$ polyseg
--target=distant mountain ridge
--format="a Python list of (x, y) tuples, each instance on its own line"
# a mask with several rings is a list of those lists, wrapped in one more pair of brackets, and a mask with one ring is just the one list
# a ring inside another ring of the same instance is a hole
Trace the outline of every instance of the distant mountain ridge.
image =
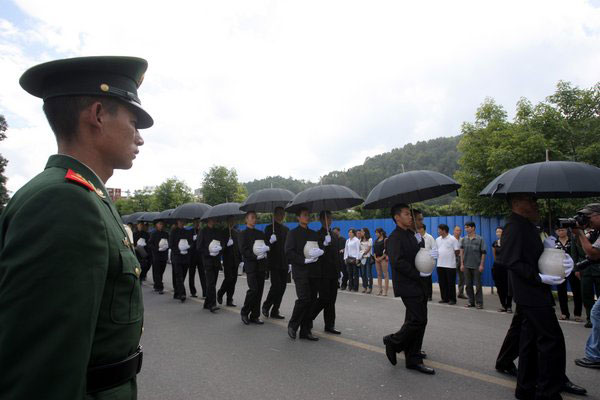
[[(403, 166), (406, 171), (427, 169), (440, 172), (451, 177), (458, 168), (458, 160), (460, 155), (457, 148), (461, 135), (453, 137), (442, 137), (426, 141), (420, 141), (414, 144), (408, 144), (402, 147), (366, 159), (362, 165), (358, 165), (343, 171), (332, 171), (320, 178), (322, 184), (339, 184), (349, 187), (365, 198), (374, 186), (387, 177), (403, 172)], [(258, 190), (271, 187), (284, 188), (296, 193), (310, 187), (319, 183), (295, 179), (291, 177), (286, 178), (279, 176), (274, 176), (243, 183), (250, 194)]]

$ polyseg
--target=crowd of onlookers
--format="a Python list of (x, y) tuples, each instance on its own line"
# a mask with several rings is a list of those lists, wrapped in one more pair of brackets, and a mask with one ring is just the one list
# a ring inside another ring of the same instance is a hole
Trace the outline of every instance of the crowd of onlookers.
[[(436, 269), (441, 300), (438, 302), (453, 305), (457, 304), (457, 299), (467, 299), (465, 307), (483, 309), (482, 275), (484, 271), (487, 254), (487, 246), (484, 239), (476, 233), (476, 226), (474, 222), (467, 222), (464, 228), (465, 234), (460, 226), (455, 226), (451, 233), (449, 225), (441, 224), (437, 227), (439, 235), (435, 239), (428, 233), (424, 223), (419, 231), (426, 249), (437, 249), (438, 253)], [(387, 233), (381, 228), (377, 228), (373, 239), (368, 228), (349, 230), (344, 249), (340, 251), (343, 261), (340, 289), (387, 297), (390, 286), (390, 279), (386, 247)], [(584, 273), (576, 272), (571, 274), (565, 282), (556, 288), (561, 320), (568, 320), (572, 317), (569, 307), (569, 288), (574, 302), (573, 318), (577, 322), (583, 322), (582, 313), (584, 305), (587, 313), (586, 327), (590, 327), (589, 317), (596, 293), (600, 286), (600, 265), (596, 268), (586, 269)], [(502, 252), (502, 227), (497, 227), (496, 232), (496, 239), (491, 245), (493, 263), (492, 276), (500, 303), (499, 312), (512, 313), (512, 297), (506, 268), (496, 261)], [(563, 250), (577, 262), (585, 258), (583, 250), (567, 229), (555, 229), (556, 247)], [(422, 277), (430, 301), (432, 299), (432, 277)], [(541, 232), (541, 238), (548, 234)], [(337, 227), (336, 234), (340, 235)], [(374, 289), (375, 277), (377, 281)]]

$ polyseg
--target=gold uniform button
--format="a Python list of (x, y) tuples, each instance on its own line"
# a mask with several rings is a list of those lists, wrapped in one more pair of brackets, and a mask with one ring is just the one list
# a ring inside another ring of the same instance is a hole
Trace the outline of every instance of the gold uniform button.
[(105, 84), (107, 83), (102, 83), (100, 86), (101, 91), (106, 92), (110, 91), (109, 90), (109, 85)]
[(141, 271), (139, 267), (136, 267), (135, 270), (136, 276), (138, 276), (139, 278)]

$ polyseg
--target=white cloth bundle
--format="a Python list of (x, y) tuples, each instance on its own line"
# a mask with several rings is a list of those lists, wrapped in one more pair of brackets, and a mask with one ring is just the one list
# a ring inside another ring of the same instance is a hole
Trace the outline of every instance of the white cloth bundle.
[(168, 250), (169, 245), (168, 240), (163, 238), (163, 239), (160, 240), (158, 244), (158, 250), (161, 252)]
[(222, 248), (219, 241), (217, 240), (212, 240), (209, 245), (208, 247), (210, 255), (211, 256), (217, 256), (222, 249)]
[(142, 237), (140, 237), (137, 242), (136, 245), (140, 247), (144, 247), (148, 244), (146, 244), (146, 240)]
[(191, 247), (188, 242), (187, 239), (180, 239), (178, 246), (180, 253), (184, 255), (188, 253), (188, 251), (190, 248)]

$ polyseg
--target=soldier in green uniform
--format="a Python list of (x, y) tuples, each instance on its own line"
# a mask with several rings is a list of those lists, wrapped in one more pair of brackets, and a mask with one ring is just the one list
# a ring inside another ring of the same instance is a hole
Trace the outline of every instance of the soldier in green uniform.
[(30, 68), (20, 79), (21, 86), (29, 93), (44, 100), (44, 111), (57, 140), (58, 153), (50, 157), (44, 170), (16, 192), (0, 218), (0, 372), (0, 399), (133, 399), (137, 397), (136, 375), (141, 367), (141, 350), (139, 346), (143, 321), (143, 308), (140, 278), (141, 269), (135, 254), (133, 245), (105, 188), (105, 183), (116, 169), (129, 169), (143, 141), (138, 130), (152, 126), (154, 120), (141, 107), (137, 91), (147, 67), (146, 60), (130, 57), (84, 57), (49, 62)]

